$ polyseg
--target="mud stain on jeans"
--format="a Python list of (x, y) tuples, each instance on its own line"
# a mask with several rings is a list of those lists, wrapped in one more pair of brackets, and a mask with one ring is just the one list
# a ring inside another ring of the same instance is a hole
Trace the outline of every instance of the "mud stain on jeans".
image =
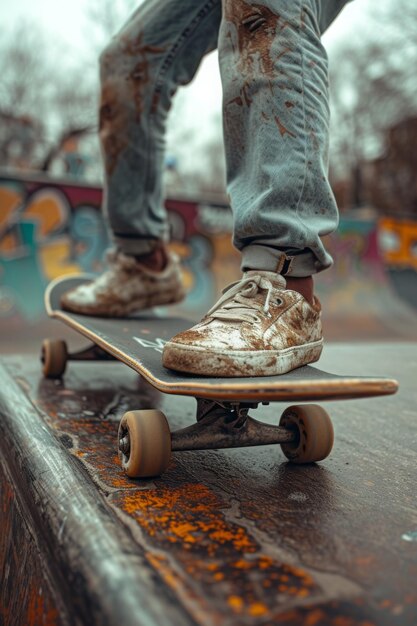
[(128, 122), (126, 109), (120, 103), (120, 97), (118, 88), (116, 83), (112, 81), (103, 84), (99, 115), (99, 134), (102, 144), (105, 156), (105, 168), (108, 175), (113, 174), (118, 162), (121, 152), (127, 148), (128, 142), (126, 136), (126, 129), (128, 126)]
[[(131, 103), (134, 102), (135, 121), (139, 124), (145, 105), (144, 91), (150, 89), (151, 75), (149, 67), (149, 55), (162, 54), (166, 48), (143, 43), (143, 33), (132, 39), (125, 36), (120, 40), (121, 50), (121, 57), (133, 57), (133, 66), (127, 75), (117, 74), (111, 70), (111, 56), (109, 55), (103, 59), (103, 67), (108, 77), (103, 83), (99, 116), (99, 132), (105, 156), (105, 166), (106, 172), (109, 176), (114, 173), (121, 154), (129, 145), (127, 130), (131, 124), (129, 118), (132, 112)], [(154, 110), (158, 103), (155, 95), (151, 106)]]
[[(149, 56), (163, 53), (166, 49), (160, 46), (156, 46), (144, 43), (143, 39), (144, 35), (142, 33), (132, 40), (124, 39), (124, 54), (135, 58), (136, 62), (133, 68), (128, 75), (128, 80), (132, 87), (136, 113), (136, 121), (139, 122), (144, 109), (144, 91), (148, 89), (151, 82), (151, 73), (149, 67)], [(151, 108), (155, 109), (158, 103), (154, 100)]]
[[(281, 15), (272, 11), (267, 7), (257, 4), (250, 4), (241, 0), (225, 0), (224, 9), (225, 20), (234, 26), (235, 34), (231, 29), (226, 36), (232, 51), (237, 60), (236, 67), (241, 79), (239, 95), (228, 101), (225, 110), (226, 119), (228, 115), (227, 107), (232, 104), (249, 108), (252, 104), (256, 85), (262, 83), (265, 89), (269, 88), (270, 96), (266, 96), (268, 103), (264, 103), (270, 112), (262, 111), (262, 118), (271, 123), (275, 121), (281, 136), (296, 137), (278, 117), (273, 117), (273, 112), (275, 108), (274, 84), (277, 85), (277, 78), (285, 73), (281, 61), (283, 57), (292, 51), (288, 44), (288, 39), (283, 37), (280, 53), (275, 48), (280, 42), (280, 33), (288, 27), (288, 22), (283, 19)], [(286, 109), (289, 110), (295, 105), (286, 103)]]
[[(225, 19), (233, 24), (237, 31), (237, 40), (239, 59), (238, 69), (248, 77), (255, 77), (259, 72), (273, 79), (277, 72), (276, 64), (278, 59), (271, 54), (272, 46), (278, 32), (282, 31), (288, 24), (282, 20), (280, 15), (273, 12), (266, 7), (254, 4), (250, 5), (246, 3), (233, 0), (225, 0)], [(278, 58), (289, 52), (288, 48), (282, 52)]]

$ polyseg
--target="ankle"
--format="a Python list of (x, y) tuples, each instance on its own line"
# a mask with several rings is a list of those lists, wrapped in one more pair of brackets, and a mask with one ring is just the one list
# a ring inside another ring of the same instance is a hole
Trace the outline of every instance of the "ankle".
[(295, 291), (299, 293), (313, 306), (314, 302), (314, 283), (312, 275), (307, 277), (286, 277), (287, 289)]
[(168, 255), (166, 247), (163, 243), (158, 243), (157, 245), (151, 252), (140, 255), (133, 255), (137, 262), (149, 269), (155, 271), (163, 271), (168, 263)]

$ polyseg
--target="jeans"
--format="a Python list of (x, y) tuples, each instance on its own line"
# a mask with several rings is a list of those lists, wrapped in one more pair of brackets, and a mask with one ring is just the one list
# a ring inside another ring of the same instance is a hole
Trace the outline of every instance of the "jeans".
[(218, 47), (223, 94), (223, 118), (228, 192), (234, 219), (233, 243), (242, 253), (242, 268), (277, 271), (297, 277), (308, 276), (329, 267), (332, 261), (320, 238), (336, 229), (338, 222), (338, 210), (328, 179), (328, 142), (329, 120), (327, 56), (320, 37), (348, 0), (166, 0), (146, 0), (104, 50), (100, 59), (101, 75), (100, 136), (105, 168), (105, 209), (116, 245), (126, 253), (141, 254), (154, 249), (155, 242), (168, 239), (168, 227), (161, 182), (164, 169), (164, 138), (168, 113), (176, 89), (192, 80), (204, 55)]

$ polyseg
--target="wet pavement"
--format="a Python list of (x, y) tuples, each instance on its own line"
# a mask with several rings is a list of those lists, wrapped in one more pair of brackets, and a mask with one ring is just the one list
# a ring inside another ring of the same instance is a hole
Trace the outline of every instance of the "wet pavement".
[[(335, 425), (335, 446), (328, 460), (314, 466), (290, 466), (277, 446), (217, 451), (175, 453), (167, 471), (160, 479), (132, 480), (123, 475), (117, 457), (116, 436), (119, 417), (128, 409), (159, 408), (166, 414), (173, 430), (194, 422), (195, 403), (194, 399), (161, 395), (121, 363), (71, 363), (63, 381), (43, 380), (36, 356), (10, 356), (3, 359), (4, 372), (0, 403), (3, 420), (3, 468), (9, 488), (23, 504), (35, 488), (40, 501), (24, 517), (31, 533), (36, 534), (56, 505), (57, 537), (36, 544), (39, 553), (54, 562), (50, 570), (80, 568), (84, 589), (74, 601), (75, 588), (63, 592), (59, 577), (50, 576), (45, 584), (44, 603), (34, 612), (32, 595), (19, 607), (32, 617), (30, 623), (55, 623), (59, 614), (63, 623), (84, 622), (94, 595), (95, 614), (101, 623), (112, 623), (112, 608), (107, 607), (104, 582), (99, 589), (88, 578), (105, 581), (112, 576), (126, 582), (124, 594), (125, 623), (228, 625), (295, 624), (309, 626), (416, 625), (417, 616), (417, 540), (416, 461), (417, 343), (365, 344), (356, 345), (328, 344), (319, 366), (334, 373), (396, 377), (400, 382), (400, 393), (391, 397), (325, 403)], [(81, 549), (83, 537), (98, 542), (108, 523), (127, 556), (122, 573), (110, 568), (110, 554), (100, 562), (100, 551), (92, 558), (91, 572)], [(41, 437), (51, 437), (38, 467), (29, 475), (25, 469), (37, 463), (35, 443), (31, 449), (31, 432), (25, 437), (25, 414), (29, 414)], [(93, 513), (71, 512), (71, 497), (62, 506), (69, 521), (63, 526), (57, 502), (71, 494), (75, 505), (82, 494), (88, 492)], [(286, 406), (273, 404), (254, 410), (253, 415), (273, 424)], [(58, 478), (68, 462), (67, 492), (53, 497), (53, 486), (42, 491), (43, 485)], [(135, 580), (142, 579), (148, 596), (132, 598)], [(20, 403), (20, 431), (13, 435), (13, 407)], [(18, 557), (13, 560), (17, 587), (23, 580)], [(88, 516), (96, 514), (107, 521), (95, 524)], [(52, 440), (58, 443), (52, 460)], [(55, 546), (51, 557), (45, 544)], [(42, 505), (51, 495), (51, 505)], [(108, 598), (113, 593), (108, 582)]]

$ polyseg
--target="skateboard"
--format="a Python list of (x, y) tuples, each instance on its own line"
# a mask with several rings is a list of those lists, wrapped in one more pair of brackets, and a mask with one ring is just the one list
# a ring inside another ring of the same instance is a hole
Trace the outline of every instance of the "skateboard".
[[(161, 316), (150, 310), (121, 319), (94, 317), (66, 312), (60, 306), (60, 295), (92, 278), (78, 275), (54, 280), (46, 289), (45, 302), (48, 315), (61, 321), (90, 340), (89, 347), (77, 353), (69, 353), (65, 341), (44, 339), (41, 356), (44, 376), (51, 378), (63, 377), (68, 360), (85, 360), (116, 359), (128, 365), (160, 392), (176, 395), (193, 396), (197, 401), (197, 420), (195, 424), (171, 433), (167, 419), (162, 412), (153, 408), (129, 411), (122, 416), (118, 431), (118, 452), (122, 467), (129, 477), (153, 477), (162, 474), (168, 467), (172, 452), (279, 444), (285, 456), (290, 462), (300, 464), (321, 461), (329, 455), (333, 445), (333, 427), (329, 415), (316, 401), (349, 399), (394, 394), (399, 387), (396, 380), (386, 378), (343, 376), (326, 372), (311, 366), (305, 366), (280, 376), (229, 378), (204, 377), (179, 373), (162, 367), (161, 354), (165, 343), (174, 335), (192, 326), (192, 321), (183, 318)], [(248, 412), (261, 405), (273, 402), (293, 403), (282, 412), (278, 426), (255, 420)]]

